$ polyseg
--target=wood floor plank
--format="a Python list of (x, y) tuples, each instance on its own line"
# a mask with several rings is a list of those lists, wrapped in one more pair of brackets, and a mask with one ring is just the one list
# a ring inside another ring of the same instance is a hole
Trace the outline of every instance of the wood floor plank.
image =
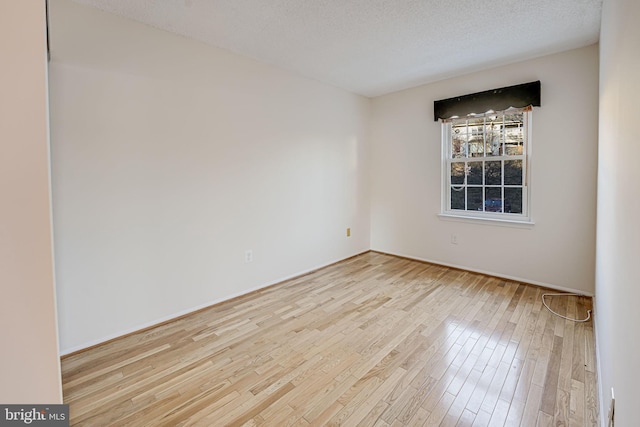
[(357, 426), (373, 409), (379, 405), (386, 407), (387, 405), (384, 399), (392, 390), (396, 383), (400, 381), (407, 372), (402, 368), (397, 368), (394, 372), (380, 384), (380, 386), (376, 389), (361, 403), (359, 405), (355, 405), (355, 411), (340, 425), (347, 426)]
[(530, 426), (532, 427), (537, 425), (538, 413), (540, 412), (539, 407), (543, 392), (543, 387), (540, 386), (532, 382), (530, 386), (529, 391), (525, 405), (521, 425), (524, 427)]
[(571, 392), (563, 389), (557, 389), (556, 402), (554, 417), (554, 425), (559, 426), (569, 426), (570, 410), (570, 396)]
[(599, 424), (597, 405), (597, 398), (598, 394), (596, 384), (597, 383), (595, 374), (586, 370), (585, 377), (585, 417), (584, 421), (585, 425), (595, 427)]
[(585, 406), (584, 383), (573, 379), (572, 384), (572, 390), (570, 398), (570, 408), (569, 425), (570, 427), (577, 426), (585, 426)]
[(553, 417), (549, 415), (544, 412), (541, 411), (538, 413), (538, 417), (536, 427), (552, 427), (553, 425)]
[(378, 420), (381, 420), (380, 415), (387, 409), (389, 405), (383, 400), (381, 400), (363, 417), (357, 425), (358, 427), (362, 427), (375, 425)]
[(505, 423), (505, 426), (520, 426), (525, 407), (525, 403), (516, 400), (512, 400), (509, 409)]
[(543, 397), (541, 403), (540, 410), (547, 414), (552, 414), (555, 412), (556, 396), (558, 387), (560, 363), (562, 354), (563, 338), (555, 334), (551, 352), (544, 385), (543, 388)]
[[(186, 426), (318, 426), (335, 425), (397, 427), (428, 425), (454, 426), (523, 425), (599, 425), (593, 328), (590, 322), (578, 324), (555, 317), (541, 303), (542, 288), (481, 274), (370, 252), (215, 306), (62, 359), (64, 401), (70, 405), (71, 425), (94, 426), (117, 425), (136, 426), (159, 425)], [(578, 318), (591, 308), (591, 301), (585, 297), (553, 298), (549, 300), (553, 310)]]
[(518, 381), (524, 365), (524, 361), (520, 359), (514, 358), (511, 362), (509, 371), (503, 385), (499, 398), (508, 402), (511, 402), (513, 399)]
[(467, 419), (464, 423), (472, 424), (475, 416), (469, 420), (468, 420), (468, 416), (465, 416), (465, 412), (471, 412), (465, 408), (481, 376), (481, 372), (477, 370), (472, 369), (459, 392), (456, 394), (456, 398), (450, 408), (448, 414), (459, 419), (457, 424), (459, 424), (461, 419)]
[(475, 427), (484, 427), (488, 426), (492, 414), (484, 411), (479, 411), (475, 418), (473, 423), (472, 426)]
[(489, 427), (496, 427), (505, 425), (506, 420), (510, 406), (509, 402), (499, 399), (498, 400), (494, 408), (491, 418), (489, 422)]

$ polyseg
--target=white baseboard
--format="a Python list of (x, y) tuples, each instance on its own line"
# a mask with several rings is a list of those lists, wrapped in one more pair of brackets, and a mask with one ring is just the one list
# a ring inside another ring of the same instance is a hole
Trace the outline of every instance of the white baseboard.
[[(489, 271), (471, 268), (464, 266), (397, 253), (372, 249), (368, 249), (352, 255), (310, 268), (282, 278), (264, 283), (258, 286), (247, 289), (215, 300), (209, 301), (203, 304), (146, 322), (82, 344), (78, 346), (68, 348), (60, 350), (60, 357), (95, 346), (117, 338), (143, 330), (217, 304), (257, 291), (282, 282), (307, 274), (311, 272), (362, 254), (371, 251), (387, 254), (400, 257), (459, 269), (502, 278), (514, 281), (536, 285), (565, 292), (575, 293), (591, 297), (593, 297), (593, 293), (588, 293), (583, 291), (518, 277), (506, 275)], [(596, 347), (598, 341), (596, 335)]]
[(537, 281), (529, 279), (512, 276), (507, 275), (490, 271), (472, 268), (465, 266), (448, 263), (440, 261), (417, 257), (403, 254), (371, 249), (371, 251), (387, 254), (400, 257), (418, 261), (425, 262), (468, 271), (487, 275), (507, 279), (513, 281), (540, 286), (564, 292), (573, 293), (589, 297), (593, 297), (593, 293), (586, 292), (582, 290), (575, 289)]
[(296, 278), (317, 270), (348, 259), (371, 251), (368, 249), (352, 255), (310, 268), (282, 278), (264, 283), (258, 286), (254, 287), (193, 307), (141, 324), (117, 332), (82, 344), (78, 346), (71, 347), (66, 349), (60, 350), (60, 356), (64, 356), (70, 354), (131, 334), (192, 313), (235, 298), (257, 291), (282, 282)]
[(601, 378), (602, 371), (601, 367), (601, 363), (598, 332), (598, 326), (596, 321), (597, 317), (596, 308), (596, 298), (594, 295), (593, 300), (592, 318), (594, 333), (596, 365), (597, 376), (596, 380), (599, 403), (599, 418), (601, 427), (607, 427), (607, 419), (608, 415), (603, 390), (603, 386)]

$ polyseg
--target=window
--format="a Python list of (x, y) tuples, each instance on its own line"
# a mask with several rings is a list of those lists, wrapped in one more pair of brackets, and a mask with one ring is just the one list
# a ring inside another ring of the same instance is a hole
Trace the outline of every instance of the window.
[(484, 114), (443, 120), (442, 125), (443, 173), (443, 188), (442, 213), (446, 215), (526, 222), (530, 220), (529, 216), (528, 179), (528, 159), (530, 151), (530, 135), (531, 107), (518, 109), (512, 108), (499, 112), (488, 112)]

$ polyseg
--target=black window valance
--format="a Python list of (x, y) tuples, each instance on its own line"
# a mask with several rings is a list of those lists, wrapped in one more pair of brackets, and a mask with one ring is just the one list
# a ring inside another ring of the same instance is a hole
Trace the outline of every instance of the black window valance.
[(499, 111), (504, 110), (510, 107), (519, 108), (525, 107), (530, 105), (535, 106), (541, 106), (540, 100), (541, 86), (540, 80), (528, 83), (484, 91), (467, 95), (440, 100), (434, 102), (434, 120), (445, 119), (455, 116), (461, 117), (466, 116), (471, 113), (484, 113), (490, 110)]

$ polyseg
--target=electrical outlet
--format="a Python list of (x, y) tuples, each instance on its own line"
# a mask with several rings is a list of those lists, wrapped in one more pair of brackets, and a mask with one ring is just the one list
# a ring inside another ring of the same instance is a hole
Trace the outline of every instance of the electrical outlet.
[(348, 228), (346, 230), (346, 236), (349, 237), (351, 236), (351, 230), (352, 229)]
[(451, 234), (451, 244), (458, 244), (458, 239), (456, 234)]
[(249, 263), (253, 261), (253, 254), (252, 250), (246, 250), (245, 253), (245, 263)]

